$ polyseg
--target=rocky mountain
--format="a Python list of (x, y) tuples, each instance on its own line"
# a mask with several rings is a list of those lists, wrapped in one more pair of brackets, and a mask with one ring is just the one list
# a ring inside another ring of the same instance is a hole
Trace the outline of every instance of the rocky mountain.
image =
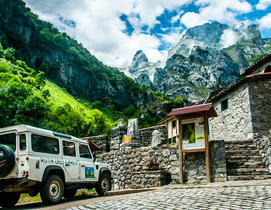
[[(171, 48), (168, 53), (168, 59), (164, 68), (154, 68), (155, 73), (151, 82), (147, 79), (148, 71), (142, 72), (143, 67), (137, 68), (140, 65), (134, 65), (131, 72), (132, 73), (136, 72), (137, 78), (141, 79), (140, 83), (144, 83), (153, 88), (153, 90), (162, 92), (171, 97), (182, 96), (190, 101), (194, 101), (205, 97), (211, 91), (215, 89), (219, 86), (227, 86), (233, 83), (240, 78), (240, 72), (258, 59), (271, 52), (271, 39), (263, 39), (257, 25), (251, 25), (247, 27), (242, 24), (234, 26), (230, 26), (216, 22), (190, 28), (188, 29), (179, 41), (177, 45)], [(148, 65), (147, 59), (138, 59), (138, 55), (142, 55), (142, 51), (134, 58), (133, 63), (144, 61), (144, 66)]]
[(117, 69), (107, 66), (90, 54), (88, 50), (75, 40), (71, 38), (65, 33), (61, 33), (49, 23), (41, 20), (27, 8), (22, 0), (0, 0), (0, 42), (4, 49), (11, 47), (16, 49), (16, 58), (26, 61), (28, 65), (38, 70), (46, 72), (47, 76), (75, 95), (83, 96), (91, 101), (101, 101), (103, 105), (111, 105), (120, 106), (123, 108), (133, 105), (138, 108), (142, 108), (153, 101), (153, 96), (146, 92), (141, 90), (139, 84), (130, 79)]
[(148, 58), (147, 57), (142, 50), (138, 50), (135, 54), (130, 67), (128, 68), (129, 74), (131, 77), (135, 79), (138, 83), (142, 85), (143, 84), (147, 85), (147, 87), (152, 88), (152, 84), (156, 70), (159, 68), (161, 68), (161, 62), (159, 62), (159, 61), (155, 63), (149, 62)]

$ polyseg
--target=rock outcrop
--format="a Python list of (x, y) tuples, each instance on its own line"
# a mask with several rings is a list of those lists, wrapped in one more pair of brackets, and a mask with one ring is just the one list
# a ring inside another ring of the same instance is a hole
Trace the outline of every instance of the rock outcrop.
[(148, 64), (148, 60), (142, 51), (139, 51), (134, 58), (130, 71), (136, 80), (141, 84), (146, 84), (150, 89), (162, 92), (171, 97), (182, 96), (191, 102), (206, 97), (209, 92), (219, 87), (224, 87), (229, 85), (238, 80), (243, 69), (247, 67), (252, 63), (266, 54), (271, 52), (271, 39), (263, 39), (257, 25), (251, 25), (247, 27), (243, 25), (233, 26), (232, 27), (225, 24), (221, 24), (217, 22), (213, 22), (191, 28), (187, 30), (180, 40), (177, 45), (171, 48), (168, 53), (168, 57), (165, 68), (157, 67), (151, 71), (155, 71), (153, 78), (148, 79), (146, 75), (152, 75), (147, 68)]

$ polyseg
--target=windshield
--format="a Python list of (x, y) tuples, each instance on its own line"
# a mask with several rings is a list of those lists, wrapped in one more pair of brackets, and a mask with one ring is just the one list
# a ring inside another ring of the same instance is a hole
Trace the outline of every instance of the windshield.
[(8, 134), (0, 135), (0, 144), (3, 144), (8, 146), (11, 147), (11, 148), (14, 152), (16, 149), (16, 135), (15, 133), (12, 133)]

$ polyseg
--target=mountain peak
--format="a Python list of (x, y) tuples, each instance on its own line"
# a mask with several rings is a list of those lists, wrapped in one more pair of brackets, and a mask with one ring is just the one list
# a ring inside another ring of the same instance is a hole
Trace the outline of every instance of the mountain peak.
[(135, 54), (133, 59), (129, 70), (131, 71), (140, 69), (148, 66), (149, 64), (148, 58), (147, 57), (142, 50), (138, 50)]

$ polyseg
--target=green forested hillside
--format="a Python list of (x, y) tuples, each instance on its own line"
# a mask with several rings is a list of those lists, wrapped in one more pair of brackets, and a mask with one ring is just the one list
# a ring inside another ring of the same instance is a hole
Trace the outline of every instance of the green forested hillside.
[(154, 125), (160, 119), (158, 115), (153, 114), (159, 109), (163, 102), (164, 113), (168, 111), (173, 107), (182, 106), (182, 101), (180, 97), (173, 101), (169, 100), (166, 96), (159, 93), (152, 93), (161, 102), (155, 103), (146, 110), (137, 109), (133, 104), (123, 110), (117, 101), (107, 107), (100, 101), (90, 101), (85, 98), (76, 97), (72, 96), (69, 92), (47, 78), (44, 72), (30, 68), (24, 61), (18, 60), (14, 56), (16, 52), (12, 47), (4, 50), (0, 44), (0, 127), (9, 126), (19, 124), (27, 124), (60, 132), (66, 133), (80, 137), (103, 134), (110, 134), (110, 129), (117, 124), (117, 120), (121, 117), (126, 119), (135, 117), (140, 118), (141, 114), (144, 113), (144, 121), (140, 122), (140, 127)]
[(135, 82), (117, 69), (105, 65), (97, 59), (86, 49), (79, 43), (75, 40), (71, 38), (65, 33), (61, 33), (51, 24), (41, 20), (27, 8), (22, 0), (0, 0), (0, 41), (4, 48), (12, 48), (16, 49), (16, 58), (25, 61), (31, 67), (37, 70), (45, 72), (47, 77), (51, 79), (62, 87), (65, 87), (68, 91), (74, 95), (78, 95), (83, 96), (91, 101), (100, 101), (107, 106), (114, 104), (123, 108), (133, 105), (137, 108), (142, 107), (146, 108), (147, 105), (152, 103), (155, 99), (152, 94), (148, 94), (146, 90), (142, 89), (139, 84)]
[(97, 109), (92, 109), (92, 108), (90, 103), (81, 103), (67, 92), (46, 78), (44, 72), (39, 72), (27, 66), (25, 62), (20, 60), (16, 60), (14, 56), (14, 50), (9, 48), (9, 49), (4, 50), (0, 46), (0, 127), (23, 123), (71, 134), (77, 136), (97, 135), (103, 133), (108, 133), (113, 122)]

